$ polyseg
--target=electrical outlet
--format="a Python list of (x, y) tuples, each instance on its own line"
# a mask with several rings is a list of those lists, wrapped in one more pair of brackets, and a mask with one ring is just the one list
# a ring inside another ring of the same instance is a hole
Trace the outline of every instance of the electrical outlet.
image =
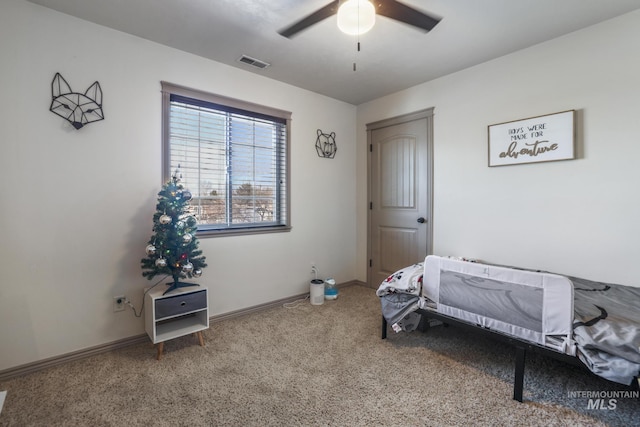
[(125, 305), (126, 297), (124, 296), (114, 296), (113, 299), (113, 311), (115, 312), (124, 311), (125, 309)]

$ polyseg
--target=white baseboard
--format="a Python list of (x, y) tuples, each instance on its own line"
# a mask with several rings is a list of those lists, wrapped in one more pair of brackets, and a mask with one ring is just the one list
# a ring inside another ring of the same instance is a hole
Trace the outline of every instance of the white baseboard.
[[(4, 381), (16, 377), (36, 372), (51, 367), (86, 358), (91, 356), (150, 341), (147, 333), (138, 335), (95, 346), (61, 355), (26, 364), (0, 371), (0, 381)], [(210, 318), (210, 324), (219, 322), (277, 307), (309, 296), (309, 292), (301, 294), (230, 312), (212, 316)], [(337, 285), (341, 288), (353, 285), (361, 285), (366, 286), (366, 283), (355, 280)]]

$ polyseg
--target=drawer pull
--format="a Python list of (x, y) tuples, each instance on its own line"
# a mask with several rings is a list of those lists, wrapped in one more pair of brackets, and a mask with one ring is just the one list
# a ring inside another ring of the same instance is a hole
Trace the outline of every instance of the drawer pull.
[(184, 302), (183, 300), (180, 304), (181, 306), (185, 306), (186, 304), (185, 300)]

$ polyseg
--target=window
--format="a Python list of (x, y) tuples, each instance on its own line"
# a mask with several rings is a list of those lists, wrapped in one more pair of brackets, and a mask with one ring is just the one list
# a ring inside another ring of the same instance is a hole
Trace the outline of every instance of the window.
[(178, 168), (182, 179), (182, 184), (192, 193), (191, 208), (198, 221), (198, 237), (218, 235), (286, 231), (290, 231), (289, 192), (290, 185), (289, 170), (289, 134), (291, 113), (162, 82), (163, 102), (163, 177), (166, 182)]

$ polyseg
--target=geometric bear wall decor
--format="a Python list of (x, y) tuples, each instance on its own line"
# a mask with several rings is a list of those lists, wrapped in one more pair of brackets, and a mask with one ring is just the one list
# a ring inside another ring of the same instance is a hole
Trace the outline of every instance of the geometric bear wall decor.
[(317, 131), (317, 137), (315, 145), (317, 153), (320, 157), (329, 158), (334, 158), (337, 150), (337, 146), (335, 140), (335, 132), (331, 132), (330, 134), (323, 133), (319, 128)]
[(75, 129), (80, 129), (86, 124), (104, 119), (102, 107), (102, 91), (100, 85), (97, 81), (90, 86), (84, 93), (73, 92), (65, 79), (57, 72), (52, 80), (52, 99), (50, 111), (62, 117), (71, 123)]

